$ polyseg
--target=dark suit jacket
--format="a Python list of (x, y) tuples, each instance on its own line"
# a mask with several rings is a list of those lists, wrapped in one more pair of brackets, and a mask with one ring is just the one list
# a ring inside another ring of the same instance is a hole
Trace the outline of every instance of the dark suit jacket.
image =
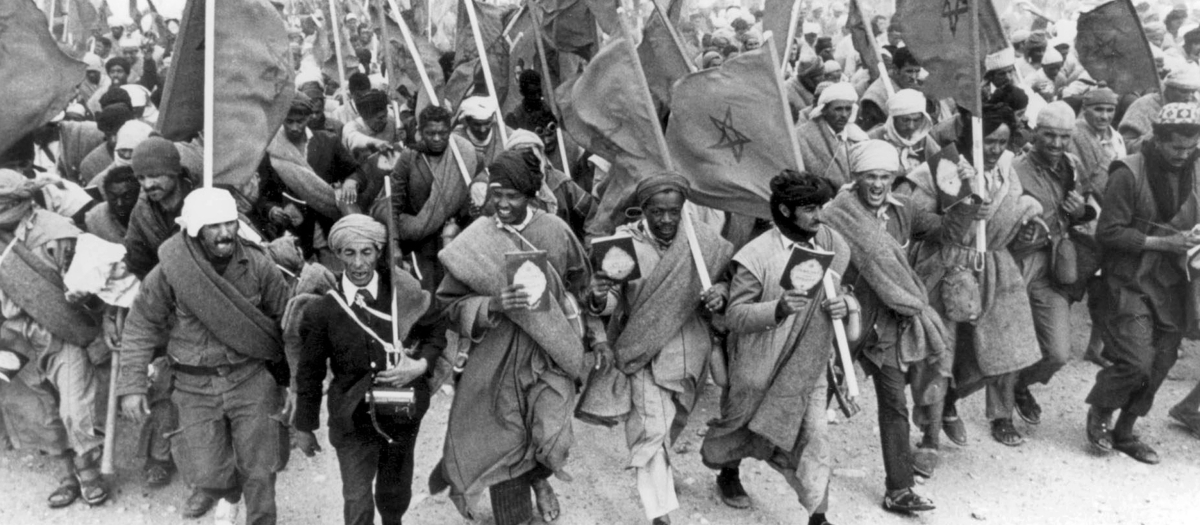
[[(332, 369), (333, 377), (328, 388), (329, 440), (336, 447), (357, 430), (373, 429), (365, 398), (366, 385), (371, 382), (372, 363), (380, 370), (386, 366), (386, 357), (382, 346), (347, 315), (331, 296), (326, 295), (306, 309), (300, 329), (302, 344), (296, 372), (297, 402), (294, 425), (300, 431), (315, 431), (319, 426), (320, 403), (327, 369)], [(428, 409), (430, 398), (429, 378), (445, 344), (445, 327), (436, 308), (431, 308), (411, 330), (406, 346), (418, 345), (416, 359), (425, 358), (429, 364), (429, 372), (406, 385), (416, 391), (417, 420)], [(351, 304), (358, 317), (386, 341), (391, 339), (391, 328), (389, 323)], [(390, 276), (381, 270), (379, 296), (367, 306), (381, 312), (388, 313), (391, 296)], [(408, 423), (379, 417), (379, 422), (384, 431), (396, 436), (397, 428)], [(343, 292), (339, 275), (337, 293)]]
[(330, 184), (343, 181), (357, 170), (358, 165), (342, 144), (338, 137), (327, 131), (313, 131), (313, 135), (309, 140), (308, 146), (307, 161), (317, 175)]

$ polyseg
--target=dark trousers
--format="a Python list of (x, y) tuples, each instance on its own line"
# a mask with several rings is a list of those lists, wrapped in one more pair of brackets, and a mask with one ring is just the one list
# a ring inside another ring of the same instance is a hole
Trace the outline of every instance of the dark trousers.
[(263, 367), (239, 384), (230, 385), (225, 377), (213, 377), (211, 394), (189, 392), (176, 388), (171, 396), (179, 409), (179, 429), (174, 435), (171, 448), (178, 467), (190, 484), (214, 497), (237, 501), (239, 495), (245, 495), (247, 525), (272, 525), (276, 523), (275, 483), (276, 473), (284, 464), (281, 438), (286, 435), (279, 415), (283, 402), (274, 379)]
[(912, 464), (909, 415), (905, 390), (906, 386), (906, 374), (898, 368), (890, 366), (878, 366), (867, 359), (860, 360), (865, 372), (872, 376), (876, 392), (882, 453), (886, 475), (886, 487), (889, 492), (911, 488), (914, 484), (914, 474)]
[(1130, 414), (1142, 417), (1149, 413), (1155, 396), (1178, 357), (1182, 333), (1159, 330), (1150, 316), (1124, 316), (1103, 325), (1102, 337), (1105, 345), (1101, 355), (1113, 363), (1098, 372), (1095, 384), (1085, 401), (1096, 407), (1106, 409), (1122, 409)]
[(420, 425), (419, 421), (415, 424), (388, 427), (388, 433), (395, 441), (390, 444), (372, 428), (359, 428), (336, 447), (336, 451), (343, 485), (344, 519), (346, 525), (372, 525), (376, 508), (382, 517), (382, 525), (400, 525), (404, 514), (408, 509), (412, 495), (412, 482), (415, 456), (414, 452)]

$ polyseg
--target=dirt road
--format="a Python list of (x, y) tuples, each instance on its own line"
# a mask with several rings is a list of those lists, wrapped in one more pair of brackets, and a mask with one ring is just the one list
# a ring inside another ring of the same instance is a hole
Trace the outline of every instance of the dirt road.
[[(1164, 459), (1161, 465), (1147, 466), (1120, 455), (1099, 458), (1088, 453), (1082, 431), (1087, 406), (1083, 402), (1097, 369), (1087, 362), (1073, 361), (1048, 385), (1033, 388), (1044, 409), (1042, 425), (1033, 428), (1017, 423), (1029, 440), (1024, 446), (1010, 449), (991, 440), (984, 417), (982, 395), (973, 396), (960, 404), (970, 435), (969, 447), (944, 446), (942, 468), (918, 490), (935, 501), (939, 509), (915, 518), (895, 516), (880, 509), (884, 475), (879, 447), (874, 395), (867, 381), (859, 415), (830, 427), (835, 447), (830, 516), (834, 524), (1082, 524), (1092, 525), (1200, 523), (1200, 513), (1194, 505), (1200, 492), (1200, 441), (1168, 421), (1165, 410), (1200, 380), (1200, 345), (1190, 344), (1160, 393), (1158, 405), (1138, 428)], [(24, 450), (0, 452), (0, 525), (46, 524), (97, 525), (208, 523), (180, 519), (179, 511), (187, 492), (178, 478), (169, 488), (150, 491), (141, 487), (140, 466), (129, 457), (136, 431), (126, 429), (121, 435), (115, 498), (100, 508), (89, 509), (80, 502), (65, 510), (50, 511), (43, 502), (55, 485), (50, 460)], [(749, 511), (726, 508), (715, 496), (714, 473), (701, 465), (697, 451), (706, 421), (715, 416), (718, 392), (709, 388), (683, 436), (682, 452), (673, 456), (681, 509), (671, 515), (675, 524), (806, 524), (793, 494), (774, 471), (760, 462), (745, 462), (742, 478), (755, 503)], [(564, 511), (557, 524), (571, 525), (648, 523), (640, 509), (631, 473), (622, 469), (627, 460), (623, 432), (575, 423), (577, 441), (569, 467), (574, 483), (555, 482)], [(325, 452), (312, 459), (294, 454), (289, 469), (278, 477), (280, 524), (337, 524), (341, 522), (340, 483), (335, 456), (320, 432)], [(418, 447), (414, 502), (405, 522), (419, 525), (465, 523), (445, 496), (429, 497), (424, 489), (426, 476), (440, 454), (450, 398), (439, 395), (424, 423)], [(1081, 311), (1075, 311), (1075, 350), (1081, 351), (1089, 329)], [(478, 524), (494, 523), (485, 504)]]

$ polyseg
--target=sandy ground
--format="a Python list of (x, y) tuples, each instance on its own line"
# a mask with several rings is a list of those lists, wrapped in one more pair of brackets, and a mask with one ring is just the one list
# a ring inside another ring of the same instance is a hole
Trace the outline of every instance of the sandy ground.
[[(1155, 524), (1200, 523), (1200, 513), (1194, 506), (1200, 485), (1200, 441), (1167, 419), (1166, 410), (1200, 380), (1200, 345), (1188, 343), (1180, 361), (1159, 394), (1159, 403), (1138, 428), (1164, 459), (1159, 466), (1144, 465), (1118, 454), (1098, 458), (1087, 451), (1083, 430), (1086, 407), (1083, 401), (1097, 371), (1090, 363), (1075, 360), (1048, 385), (1033, 388), (1044, 408), (1043, 423), (1033, 428), (1017, 423), (1030, 439), (1024, 446), (1010, 449), (991, 440), (984, 420), (982, 394), (960, 404), (970, 435), (969, 447), (944, 446), (942, 468), (918, 490), (935, 501), (939, 509), (916, 517), (895, 516), (880, 509), (884, 476), (879, 447), (874, 394), (867, 381), (859, 415), (830, 427), (835, 448), (830, 517), (834, 524), (1109, 524)], [(114, 499), (99, 508), (89, 508), (80, 501), (66, 510), (50, 511), (43, 502), (55, 485), (51, 461), (35, 452), (21, 450), (0, 452), (0, 524), (165, 524), (209, 522), (181, 519), (178, 512), (188, 492), (179, 479), (165, 489), (146, 490), (141, 483), (140, 462), (130, 457), (136, 429), (122, 430)], [(718, 393), (711, 387), (700, 403), (673, 459), (681, 508), (671, 515), (675, 524), (802, 524), (807, 522), (793, 494), (774, 471), (757, 461), (743, 463), (743, 480), (754, 501), (751, 510), (726, 508), (716, 497), (713, 472), (702, 466), (697, 452), (706, 421), (715, 416)], [(569, 469), (575, 479), (573, 483), (555, 482), (564, 512), (556, 523), (567, 525), (647, 523), (639, 504), (631, 473), (622, 469), (627, 460), (622, 430), (589, 426), (576, 421), (577, 440)], [(321, 431), (324, 452), (313, 459), (294, 454), (289, 468), (279, 476), (278, 500), (280, 524), (335, 524), (341, 521), (340, 482), (336, 460)], [(440, 454), (450, 397), (440, 394), (426, 418), (418, 448), (414, 500), (406, 524), (466, 524), (445, 496), (429, 497), (424, 479)], [(1081, 352), (1089, 330), (1085, 316), (1077, 309), (1075, 317), (1075, 352)], [(492, 524), (490, 510), (484, 505), (477, 523)]]

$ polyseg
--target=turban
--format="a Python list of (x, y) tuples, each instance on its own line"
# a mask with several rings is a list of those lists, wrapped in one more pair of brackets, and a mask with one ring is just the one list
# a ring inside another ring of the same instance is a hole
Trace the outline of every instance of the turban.
[(1200, 126), (1200, 106), (1193, 103), (1172, 103), (1164, 106), (1157, 117), (1155, 125), (1169, 125)]
[(1073, 129), (1075, 125), (1076, 117), (1074, 110), (1066, 102), (1060, 101), (1056, 101), (1046, 106), (1039, 111), (1036, 124), (1038, 128), (1043, 127), (1061, 129)]
[(107, 71), (111, 70), (114, 66), (122, 68), (127, 75), (130, 71), (131, 67), (129, 60), (122, 56), (117, 56), (109, 59), (105, 64), (104, 70)]
[(700, 67), (703, 68), (708, 68), (713, 61), (721, 58), (721, 54), (715, 51), (709, 51), (704, 53), (699, 57)]
[(96, 55), (88, 52), (83, 58), (83, 62), (85, 63), (87, 71), (94, 71), (103, 72), (105, 68), (102, 59)]
[(305, 84), (314, 83), (319, 87), (323, 87), (323, 79), (320, 72), (313, 68), (305, 68), (296, 72), (295, 85), (298, 89), (304, 89), (307, 85)]
[(202, 227), (235, 221), (239, 220), (236, 202), (228, 190), (210, 187), (202, 187), (191, 191), (185, 198), (180, 217), (176, 219), (176, 223), (191, 237), (197, 237)]
[[(151, 126), (139, 120), (130, 120), (124, 123), (117, 133), (114, 150), (136, 150), (139, 145), (149, 138), (154, 129)], [(113, 163), (117, 166), (129, 165), (131, 161), (125, 160), (116, 154)]]
[(531, 153), (522, 151), (507, 151), (500, 154), (488, 168), (489, 176), (489, 187), (515, 190), (524, 195), (532, 198), (536, 197), (538, 192), (542, 185), (542, 175), (540, 171), (540, 159)]
[(678, 192), (686, 198), (690, 195), (690, 185), (687, 179), (677, 173), (671, 172), (665, 172), (644, 179), (637, 184), (634, 194), (639, 207), (644, 207), (651, 197), (657, 194), (669, 191), (674, 191)]
[(294, 113), (311, 114), (313, 110), (313, 103), (311, 98), (306, 95), (303, 91), (296, 91), (293, 97), (289, 109), (289, 113)]
[(118, 132), (124, 124), (132, 118), (132, 112), (129, 106), (122, 104), (115, 104), (105, 107), (96, 117), (97, 128), (105, 134), (109, 134)]
[(912, 89), (904, 89), (897, 92), (887, 100), (887, 105), (888, 115), (893, 117), (918, 113), (926, 113), (926, 99), (923, 93)]
[(813, 90), (813, 95), (819, 98), (826, 88), (835, 85), (835, 82), (829, 81), (821, 81)]
[(539, 149), (544, 149), (544, 143), (540, 137), (531, 131), (523, 129), (518, 129), (509, 133), (508, 139), (504, 146), (506, 150), (512, 150), (520, 146), (527, 145), (533, 146)]
[(1041, 63), (1043, 66), (1047, 65), (1062, 64), (1064, 60), (1063, 56), (1060, 52), (1053, 48), (1049, 48), (1044, 54)]
[(818, 24), (811, 22), (805, 22), (802, 26), (802, 30), (804, 35), (811, 34), (818, 34), (821, 32), (821, 28)]
[(841, 64), (834, 60), (830, 60), (823, 63), (824, 69), (824, 73), (829, 74), (843, 71)]
[(850, 171), (856, 174), (879, 170), (898, 172), (901, 168), (898, 150), (885, 140), (872, 139), (853, 145), (849, 152)]
[(996, 71), (1015, 66), (1015, 50), (1010, 46), (1000, 51), (988, 55), (985, 59), (985, 67), (987, 72)]
[(481, 121), (491, 119), (495, 113), (495, 108), (490, 97), (480, 96), (473, 96), (466, 99), (460, 104), (459, 111), (460, 116)]
[(824, 89), (819, 97), (817, 105), (812, 109), (811, 116), (814, 118), (820, 116), (828, 103), (839, 101), (845, 101), (857, 103), (858, 99), (858, 94), (852, 83), (847, 82), (841, 82), (832, 85)]
[(135, 174), (146, 176), (177, 175), (182, 171), (180, 153), (173, 143), (163, 137), (150, 137), (143, 141), (134, 149), (131, 164)]
[(361, 116), (366, 117), (376, 115), (381, 112), (386, 111), (388, 102), (387, 96), (383, 92), (376, 90), (369, 90), (354, 99), (358, 112)]
[(119, 45), (121, 48), (130, 49), (136, 49), (142, 45), (142, 38), (136, 33), (126, 34), (126, 36), (120, 40)]
[(150, 95), (146, 88), (138, 84), (126, 84), (121, 86), (122, 90), (129, 94), (131, 108), (143, 108), (148, 106)]
[[(834, 197), (835, 189), (827, 179), (809, 174), (804, 174), (788, 169), (773, 177), (770, 182), (771, 195), (770, 200), (773, 217), (779, 204), (792, 208), (811, 205), (822, 206)], [(777, 223), (782, 221), (776, 218)]]
[(385, 226), (371, 217), (361, 214), (350, 214), (342, 217), (331, 228), (328, 237), (328, 244), (334, 252), (339, 252), (351, 243), (360, 242), (370, 242), (381, 248), (387, 241), (387, 232)]
[(1018, 30), (1013, 32), (1011, 37), (1011, 41), (1013, 44), (1022, 43), (1026, 41), (1030, 36), (1031, 32), (1027, 30)]
[(302, 85), (301, 85), (298, 91), (304, 93), (314, 105), (317, 101), (323, 101), (325, 98), (325, 91), (321, 84), (317, 82), (308, 82)]
[(1165, 86), (1183, 90), (1200, 90), (1200, 73), (1195, 66), (1191, 65), (1177, 68), (1168, 75), (1164, 82)]
[(1116, 106), (1118, 102), (1118, 96), (1114, 91), (1107, 87), (1107, 83), (1100, 81), (1095, 88), (1090, 90), (1084, 94), (1082, 101), (1084, 107), (1103, 104)]

